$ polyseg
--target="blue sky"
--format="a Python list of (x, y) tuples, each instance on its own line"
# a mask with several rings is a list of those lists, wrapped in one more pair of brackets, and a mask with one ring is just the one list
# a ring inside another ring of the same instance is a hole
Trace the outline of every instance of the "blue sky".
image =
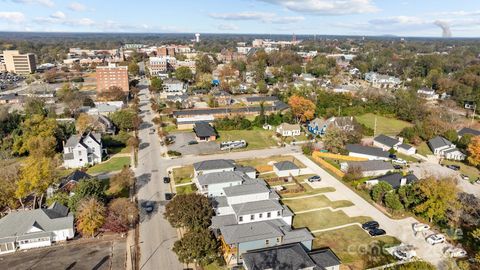
[(439, 25), (449, 28), (454, 37), (480, 37), (480, 0), (474, 0), (175, 0), (171, 1), (163, 0), (136, 1), (128, 0), (0, 0), (0, 31), (91, 32), (161, 32), (237, 33), (298, 34), (379, 35), (391, 34), (401, 36), (442, 36), (442, 30)]

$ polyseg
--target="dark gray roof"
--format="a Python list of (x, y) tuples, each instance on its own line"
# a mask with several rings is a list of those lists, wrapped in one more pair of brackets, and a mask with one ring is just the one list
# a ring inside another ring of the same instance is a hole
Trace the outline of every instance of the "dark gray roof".
[(401, 179), (405, 178), (406, 179), (406, 183), (409, 184), (413, 182), (418, 180), (418, 179), (415, 175), (411, 174), (404, 176), (400, 173), (392, 173), (394, 174), (389, 174), (376, 178), (376, 180), (386, 182), (388, 183), (395, 189), (399, 188), (401, 185)]
[(208, 160), (195, 163), (193, 165), (196, 171), (213, 170), (220, 169), (224, 169), (235, 168), (235, 163), (233, 160), (221, 159), (218, 159), (214, 160)]
[(475, 136), (480, 136), (480, 131), (478, 130), (473, 129), (469, 128), (462, 128), (462, 129), (458, 131), (458, 135), (460, 136), (464, 136), (466, 134), (471, 134)]
[(74, 147), (80, 142), (81, 136), (77, 135), (72, 135), (67, 141), (65, 144), (65, 147)]
[(390, 147), (391, 148), (396, 145), (400, 143), (400, 141), (398, 140), (382, 134), (374, 138), (374, 142), (375, 141), (382, 144)]
[(214, 196), (216, 197), (212, 197), (211, 200), (212, 206), (215, 208), (224, 207), (228, 206), (228, 204), (227, 197), (225, 196)]
[(279, 211), (283, 210), (283, 206), (276, 200), (263, 200), (259, 201), (256, 201), (239, 204), (235, 204), (231, 206), (236, 214), (238, 216), (252, 214), (268, 212), (275, 211)]
[(93, 177), (85, 172), (79, 170), (75, 170), (66, 177), (65, 177), (63, 182), (66, 181), (66, 182), (73, 181), (79, 182), (80, 180), (85, 179), (90, 179)]
[(195, 134), (196, 132), (197, 137), (205, 137), (216, 136), (217, 134), (214, 128), (207, 122), (202, 121), (200, 122), (195, 123), (194, 130)]
[(229, 187), (227, 187), (223, 189), (227, 197), (236, 196), (240, 196), (245, 195), (262, 193), (269, 192), (269, 189), (265, 186), (261, 184), (257, 183), (253, 184), (246, 184)]
[(357, 144), (347, 144), (346, 149), (350, 152), (368, 155), (380, 157), (387, 158), (389, 157), (389, 153), (385, 151), (384, 151), (380, 148), (365, 146)]
[(249, 177), (245, 175), (245, 173), (238, 171), (229, 171), (225, 172), (217, 172), (206, 174), (200, 175), (197, 177), (200, 185), (207, 185), (223, 183), (234, 182), (238, 182), (238, 181), (242, 182)]
[[(257, 113), (261, 112), (261, 106), (252, 106), (250, 107), (246, 107), (232, 108), (234, 107), (216, 108), (194, 109), (173, 111), (173, 117), (186, 116), (200, 115), (231, 114), (236, 114), (252, 112)], [(282, 111), (290, 107), (282, 101), (278, 101), (272, 106), (264, 106), (264, 112), (271, 112)]]
[(330, 248), (324, 248), (326, 249), (322, 249), (309, 252), (308, 254), (317, 265), (323, 268), (326, 268), (334, 266), (340, 265), (341, 263), (340, 259), (337, 256)]
[(399, 145), (398, 144), (398, 148), (402, 148), (403, 149), (408, 150), (415, 147), (412, 147), (414, 146), (407, 144), (403, 143)]
[(212, 223), (210, 226), (210, 228), (214, 229), (218, 229), (225, 226), (233, 225), (237, 224), (236, 216), (233, 214), (229, 215), (215, 216), (212, 217)]
[(227, 244), (231, 244), (247, 242), (259, 240), (270, 239), (278, 237), (282, 237), (284, 235), (275, 222), (271, 221), (260, 221), (258, 222), (246, 223), (227, 226), (224, 226), (220, 228), (221, 233), (224, 239)]
[(283, 245), (250, 251), (241, 255), (243, 256), (244, 263), (248, 269), (255, 270), (259, 270), (270, 269), (274, 270), (293, 269), (297, 269), (312, 268), (317, 267), (315, 263), (309, 256), (300, 243), (294, 243), (296, 244)]
[(393, 166), (390, 162), (386, 162), (381, 160), (366, 160), (368, 161), (351, 162), (347, 162), (349, 167), (351, 166), (360, 168), (363, 172), (373, 171), (384, 170), (394, 170)]
[(246, 173), (252, 172), (256, 172), (256, 169), (254, 167), (248, 166), (238, 166), (234, 169), (237, 171), (243, 172)]
[(273, 166), (279, 170), (279, 171), (292, 170), (299, 169), (299, 167), (292, 162), (290, 161), (282, 161), (275, 163)]
[(452, 145), (452, 143), (448, 140), (443, 137), (439, 136), (437, 136), (432, 139), (429, 140), (428, 143), (432, 149), (433, 150), (443, 147)]
[(278, 97), (274, 96), (249, 96), (251, 97), (246, 97), (246, 101), (249, 102), (268, 102), (277, 101), (279, 100)]

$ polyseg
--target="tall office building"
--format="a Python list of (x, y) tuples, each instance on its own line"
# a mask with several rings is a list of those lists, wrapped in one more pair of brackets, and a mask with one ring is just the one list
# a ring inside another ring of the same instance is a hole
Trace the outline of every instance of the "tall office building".
[(112, 62), (108, 66), (97, 66), (96, 69), (97, 93), (108, 89), (113, 86), (119, 87), (125, 92), (129, 91), (128, 66), (118, 66)]
[(15, 73), (20, 74), (28, 74), (33, 73), (36, 69), (36, 64), (35, 55), (31, 53), (24, 54), (20, 54), (18, 50), (4, 50), (3, 53), (3, 59), (6, 71)]

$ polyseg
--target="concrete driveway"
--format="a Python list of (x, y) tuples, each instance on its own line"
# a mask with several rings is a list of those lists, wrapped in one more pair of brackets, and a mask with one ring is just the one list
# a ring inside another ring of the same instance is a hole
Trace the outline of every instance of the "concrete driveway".
[(313, 188), (334, 187), (337, 191), (324, 193), (325, 196), (332, 201), (339, 200), (349, 200), (355, 205), (353, 206), (341, 209), (349, 216), (368, 216), (379, 222), (381, 228), (385, 230), (387, 234), (395, 237), (404, 243), (414, 245), (417, 249), (417, 255), (421, 258), (435, 265), (438, 269), (443, 269), (443, 262), (444, 258), (443, 251), (447, 246), (446, 244), (440, 244), (433, 246), (429, 245), (421, 234), (415, 236), (412, 229), (412, 225), (418, 221), (413, 218), (408, 218), (400, 220), (395, 220), (390, 218), (362, 198), (348, 187), (328, 173), (302, 154), (292, 154), (300, 161), (312, 170), (316, 174), (322, 177), (322, 181), (312, 183), (308, 182)]
[(170, 135), (175, 137), (175, 143), (168, 146), (168, 149), (182, 153), (182, 155), (203, 155), (216, 153), (220, 151), (219, 145), (215, 142), (200, 142), (197, 144), (189, 145), (188, 143), (192, 141), (196, 141), (195, 133), (191, 132), (178, 132)]

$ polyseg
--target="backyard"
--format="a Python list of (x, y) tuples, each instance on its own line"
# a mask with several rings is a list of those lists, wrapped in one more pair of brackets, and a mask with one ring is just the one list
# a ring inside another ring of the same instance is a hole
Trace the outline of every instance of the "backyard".
[(190, 184), (190, 185), (177, 186), (176, 189), (176, 194), (179, 195), (192, 193), (196, 191), (197, 189), (195, 185), (194, 184)]
[[(270, 162), (276, 163), (274, 162), (286, 161), (290, 161), (297, 165), (300, 168), (305, 168), (306, 166), (302, 163), (292, 156), (271, 156), (273, 157), (263, 158), (257, 158), (242, 160), (237, 160), (237, 164), (247, 166), (251, 166), (255, 168), (260, 167), (271, 167), (268, 163), (273, 164)], [(261, 169), (259, 172), (262, 173)]]
[(91, 167), (87, 170), (87, 173), (95, 175), (95, 174), (99, 174), (112, 172), (121, 170), (124, 166), (126, 166), (130, 165), (131, 159), (130, 157), (114, 157), (116, 158), (112, 158), (105, 162), (95, 165)]
[(356, 120), (360, 123), (373, 130), (375, 127), (375, 117), (376, 119), (376, 134), (397, 135), (403, 128), (408, 127), (413, 125), (409, 123), (401, 120), (399, 120), (394, 118), (390, 118), (378, 115), (372, 113), (368, 113), (360, 116), (356, 116)]
[(350, 217), (343, 212), (342, 210), (332, 211), (328, 209), (323, 210), (307, 212), (299, 214), (295, 214), (293, 221), (293, 226), (296, 228), (301, 228), (306, 227), (312, 232), (348, 224), (355, 223), (363, 223), (371, 220), (371, 218), (362, 216)]
[(336, 208), (352, 206), (353, 205), (350, 201), (346, 200), (334, 201), (330, 201), (326, 196), (322, 195), (315, 196), (301, 199), (286, 199), (282, 200), (283, 204), (287, 205), (291, 210), (295, 212), (307, 210), (317, 208), (331, 207), (335, 209)]
[(417, 148), (417, 153), (424, 156), (430, 155), (434, 155), (433, 154), (426, 142), (422, 142)]
[(270, 130), (256, 129), (253, 130), (241, 130), (221, 131), (223, 130), (218, 131), (219, 137), (218, 141), (220, 142), (227, 141), (244, 140), (247, 142), (248, 146), (242, 150), (249, 150), (267, 148), (277, 146), (277, 143), (273, 137), (275, 132)]

